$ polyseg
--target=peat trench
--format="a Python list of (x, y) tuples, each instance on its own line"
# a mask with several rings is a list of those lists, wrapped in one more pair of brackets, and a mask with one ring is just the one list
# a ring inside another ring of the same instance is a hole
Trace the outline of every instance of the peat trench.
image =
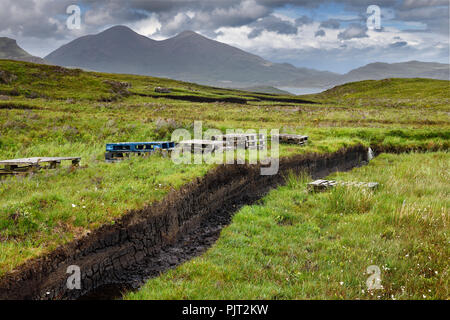
[[(222, 97), (218, 98), (201, 96), (189, 95), (173, 95), (167, 94), (163, 95), (159, 95), (140, 93), (131, 93), (143, 97), (161, 98), (165, 98), (175, 100), (180, 100), (185, 101), (202, 103), (223, 102), (241, 104), (247, 104), (248, 100), (244, 98), (232, 97)], [(250, 95), (247, 95), (243, 97), (246, 97), (254, 99), (253, 101), (269, 101), (287, 103), (292, 103), (315, 104), (320, 104), (320, 103), (307, 100), (299, 99), (288, 98), (266, 97)]]
[[(109, 299), (120, 298), (123, 291), (137, 289), (148, 279), (176, 266), (206, 251), (218, 238), (223, 227), (229, 224), (233, 215), (243, 206), (255, 203), (272, 189), (284, 184), (286, 174), (291, 171), (295, 173), (307, 172), (314, 178), (324, 177), (335, 171), (345, 171), (366, 164), (368, 155), (367, 148), (361, 145), (345, 148), (334, 153), (298, 155), (280, 159), (280, 167), (278, 175), (268, 176), (260, 175), (260, 165), (222, 165), (209, 172), (205, 176), (187, 184), (177, 191), (173, 191), (163, 200), (140, 210), (132, 210), (113, 225), (105, 225), (83, 238), (60, 247), (45, 256), (32, 259), (13, 271), (0, 278), (0, 299), (42, 299), (46, 300), (65, 299)], [(68, 290), (67, 285), (68, 274), (66, 269), (71, 265), (79, 266), (81, 271), (81, 289)]]

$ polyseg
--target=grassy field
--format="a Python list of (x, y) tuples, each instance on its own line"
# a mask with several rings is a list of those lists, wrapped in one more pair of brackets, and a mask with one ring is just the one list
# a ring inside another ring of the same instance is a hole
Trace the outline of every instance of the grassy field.
[[(208, 252), (157, 278), (150, 280), (139, 292), (126, 294), (125, 299), (355, 299), (449, 299), (449, 224), (450, 190), (448, 186), (450, 161), (448, 153), (438, 153), (398, 155), (383, 154), (366, 166), (349, 172), (333, 174), (330, 178), (340, 181), (375, 181), (381, 183), (377, 192), (345, 187), (340, 187), (325, 193), (308, 193), (306, 183), (311, 180), (306, 176), (291, 176), (287, 185), (271, 192), (258, 204), (242, 208), (234, 217), (231, 225), (224, 229), (219, 240)], [(368, 277), (366, 270), (371, 264), (380, 267), (381, 290), (368, 290), (366, 284)]]
[[(193, 121), (202, 121), (203, 129), (279, 129), (283, 132), (308, 134), (311, 142), (305, 147), (281, 145), (280, 156), (311, 152), (321, 153), (335, 151), (342, 147), (357, 144), (426, 149), (449, 149), (450, 127), (449, 81), (415, 79), (397, 79), (388, 81), (362, 82), (346, 85), (321, 94), (301, 97), (269, 95), (208, 87), (170, 80), (139, 76), (90, 73), (77, 70), (19, 62), (0, 60), (0, 159), (39, 156), (82, 156), (81, 168), (72, 171), (65, 167), (55, 170), (41, 172), (31, 176), (3, 178), (0, 183), (0, 275), (12, 270), (29, 259), (50, 251), (57, 246), (82, 236), (106, 223), (112, 223), (129, 210), (139, 208), (164, 197), (169, 191), (196, 177), (202, 176), (212, 166), (208, 165), (175, 165), (171, 160), (157, 155), (111, 164), (104, 163), (105, 142), (142, 141), (170, 139), (171, 133), (175, 128), (183, 128), (193, 132)], [(153, 91), (158, 86), (171, 88), (171, 94), (160, 94)], [(205, 98), (212, 102), (191, 102)], [(223, 102), (231, 98), (240, 103)], [(303, 103), (305, 99), (317, 104)]]

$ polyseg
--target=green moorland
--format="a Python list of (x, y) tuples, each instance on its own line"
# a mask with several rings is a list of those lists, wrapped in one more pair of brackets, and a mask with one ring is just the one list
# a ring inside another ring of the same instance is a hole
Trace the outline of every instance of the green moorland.
[[(271, 192), (257, 204), (244, 207), (235, 215), (231, 224), (223, 230), (217, 243), (204, 254), (157, 278), (151, 279), (140, 291), (124, 295), (126, 299), (355, 299), (449, 299), (449, 263), (450, 255), (449, 243), (450, 171), (450, 158), (447, 152), (422, 154), (415, 153), (398, 155), (382, 154), (366, 166), (348, 172), (333, 174), (330, 178), (339, 181), (376, 181), (380, 183), (379, 189), (375, 191), (343, 187), (321, 193), (308, 193), (306, 185), (310, 180), (306, 175), (289, 176), (287, 185)], [(372, 264), (380, 267), (381, 290), (368, 290), (366, 283), (369, 276), (366, 271)]]
[[(34, 175), (2, 178), (0, 184), (0, 275), (12, 270), (27, 259), (41, 255), (64, 243), (80, 237), (106, 223), (112, 223), (129, 210), (139, 208), (162, 198), (173, 188), (177, 188), (195, 177), (202, 176), (212, 165), (176, 165), (170, 159), (157, 155), (146, 158), (135, 158), (115, 164), (104, 163), (105, 142), (169, 140), (175, 128), (183, 128), (193, 132), (193, 121), (202, 121), (203, 129), (279, 129), (283, 132), (307, 134), (311, 142), (305, 147), (281, 145), (280, 156), (312, 152), (332, 152), (346, 146), (357, 144), (436, 150), (448, 150), (450, 138), (450, 110), (449, 81), (414, 79), (394, 79), (345, 85), (345, 93), (336, 93), (340, 87), (321, 94), (299, 97), (274, 95), (208, 87), (166, 79), (139, 76), (97, 73), (15, 61), (0, 60), (0, 160), (38, 156), (82, 156), (81, 167), (73, 171), (64, 166), (55, 170), (42, 171)], [(170, 94), (154, 92), (156, 86), (171, 88)], [(305, 99), (317, 104), (304, 103)]]

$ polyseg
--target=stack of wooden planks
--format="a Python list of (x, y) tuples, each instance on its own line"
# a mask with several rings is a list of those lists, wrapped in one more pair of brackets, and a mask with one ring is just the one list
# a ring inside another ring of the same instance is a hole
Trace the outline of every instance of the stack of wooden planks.
[(291, 134), (280, 134), (276, 135), (278, 136), (280, 142), (285, 143), (293, 144), (304, 145), (308, 142), (308, 136), (297, 135)]

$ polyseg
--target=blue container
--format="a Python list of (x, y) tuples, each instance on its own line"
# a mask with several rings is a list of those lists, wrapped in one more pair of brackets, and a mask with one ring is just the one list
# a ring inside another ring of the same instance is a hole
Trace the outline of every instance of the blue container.
[(159, 149), (166, 150), (171, 150), (175, 148), (175, 143), (170, 141), (164, 141), (162, 142), (134, 142), (116, 143), (112, 143), (106, 144), (106, 151), (108, 152), (135, 153), (152, 152)]

